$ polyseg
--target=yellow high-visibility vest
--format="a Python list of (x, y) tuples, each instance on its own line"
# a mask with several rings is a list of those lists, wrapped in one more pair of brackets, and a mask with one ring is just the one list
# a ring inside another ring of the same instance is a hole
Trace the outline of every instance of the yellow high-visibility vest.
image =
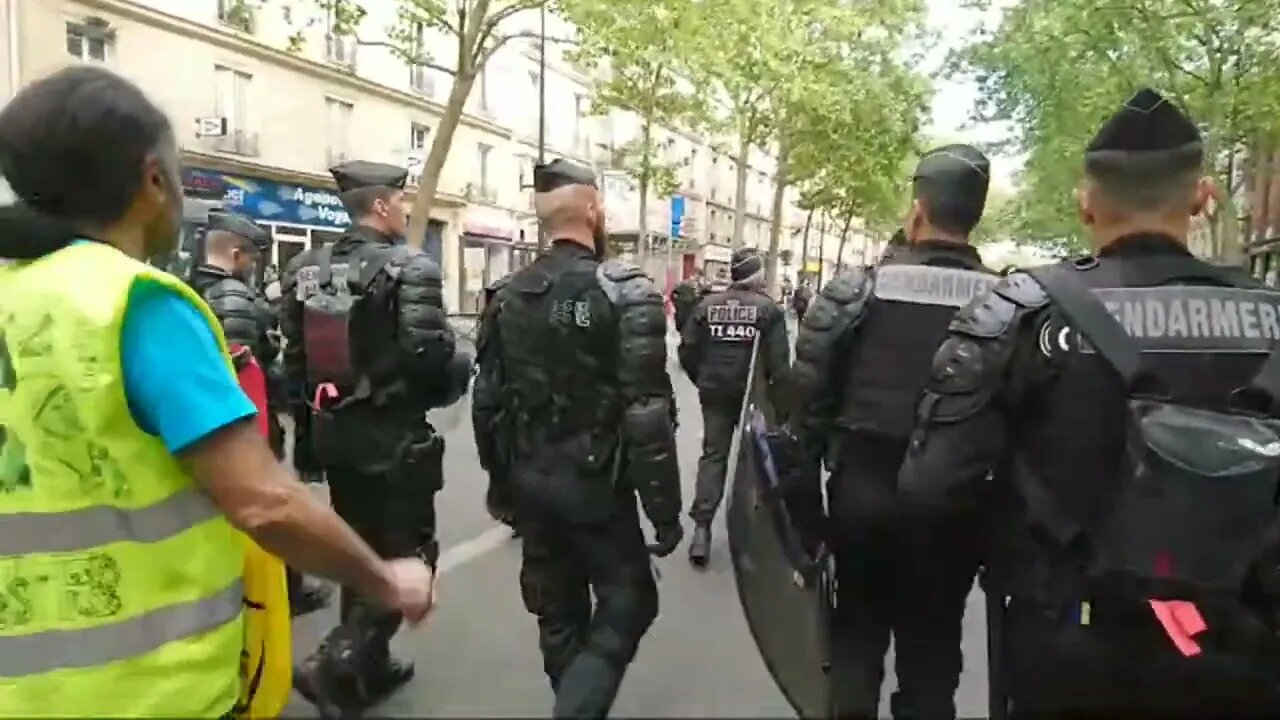
[(225, 350), (221, 332), (204, 302), (181, 281), (100, 243), (79, 243), (34, 261), (0, 265), (0, 558), (0, 716), (169, 717), (220, 717), (231, 711), (242, 693), (241, 659), (245, 646), (244, 618), (246, 538), (234, 530), (159, 439), (138, 429), (126, 403), (121, 362), (121, 330), (130, 287), (144, 277), (186, 295), (207, 316)]

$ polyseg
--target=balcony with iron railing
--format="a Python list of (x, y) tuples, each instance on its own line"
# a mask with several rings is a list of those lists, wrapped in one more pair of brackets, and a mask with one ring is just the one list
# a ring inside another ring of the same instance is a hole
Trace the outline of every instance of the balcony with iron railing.
[(326, 58), (328, 62), (350, 69), (355, 69), (357, 45), (355, 38), (346, 36), (326, 35)]
[(497, 193), (496, 188), (484, 186), (478, 183), (467, 183), (464, 188), (463, 196), (469, 202), (480, 202), (491, 205), (497, 203)]
[(258, 157), (260, 153), (259, 148), (259, 139), (258, 134), (241, 130), (232, 130), (225, 135), (219, 136), (210, 136), (201, 139), (207, 149), (217, 152), (238, 155), (248, 157)]

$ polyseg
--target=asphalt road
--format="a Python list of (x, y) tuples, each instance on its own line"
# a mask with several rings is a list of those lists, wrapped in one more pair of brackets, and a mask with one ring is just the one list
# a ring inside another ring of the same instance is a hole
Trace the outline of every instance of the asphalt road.
[[(399, 657), (416, 662), (417, 677), (369, 715), (380, 717), (536, 717), (548, 715), (553, 698), (541, 669), (535, 624), (520, 602), (516, 580), (520, 559), (518, 542), (489, 518), (483, 503), (486, 481), (478, 465), (469, 423), (469, 408), (464, 400), (440, 423), (457, 422), (446, 431), (446, 484), (437, 502), (442, 548), (441, 606), (425, 627), (401, 631), (393, 644)], [(732, 718), (795, 717), (759, 659), (739, 607), (720, 515), (710, 567), (701, 573), (688, 566), (684, 547), (658, 563), (661, 610), (625, 680), (612, 714), (616, 717), (703, 717)], [(975, 589), (966, 619), (965, 637), (966, 669), (957, 699), (961, 718), (986, 716), (985, 634), (981, 597)], [(671, 362), (680, 414), (679, 447), (686, 504), (692, 496), (694, 472), (700, 448), (700, 415), (695, 390)], [(305, 656), (337, 618), (332, 607), (295, 622), (295, 659)], [(296, 694), (285, 716), (312, 717), (315, 711)], [(893, 679), (886, 683), (882, 712), (886, 712)]]

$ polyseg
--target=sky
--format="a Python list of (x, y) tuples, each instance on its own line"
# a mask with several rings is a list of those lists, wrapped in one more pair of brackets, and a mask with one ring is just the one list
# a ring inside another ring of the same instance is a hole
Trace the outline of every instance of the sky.
[[(928, 132), (933, 135), (963, 142), (988, 142), (1008, 137), (1010, 130), (1006, 125), (995, 123), (973, 123), (970, 118), (979, 93), (974, 83), (942, 77), (940, 71), (949, 51), (962, 46), (969, 35), (984, 23), (993, 24), (998, 21), (999, 11), (984, 13), (961, 7), (961, 0), (927, 0), (929, 27), (938, 34), (939, 45), (928, 55), (926, 72), (936, 77), (931, 122)], [(1014, 176), (1021, 164), (1018, 157), (992, 156), (993, 186), (1011, 190)], [(1017, 0), (997, 0), (996, 7), (1006, 6)]]

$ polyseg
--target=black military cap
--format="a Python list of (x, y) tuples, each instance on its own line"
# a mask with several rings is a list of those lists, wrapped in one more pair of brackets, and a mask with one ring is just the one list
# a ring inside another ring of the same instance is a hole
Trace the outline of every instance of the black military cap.
[(582, 185), (598, 188), (597, 180), (594, 173), (588, 169), (561, 158), (545, 164), (536, 165), (533, 169), (533, 184), (535, 193), (544, 193), (553, 191), (562, 187), (574, 185)]
[(1104, 153), (1132, 153), (1180, 151), (1190, 149), (1198, 151), (1203, 143), (1199, 129), (1177, 106), (1154, 90), (1146, 88), (1138, 92), (1100, 128), (1086, 148), (1087, 154)]
[(257, 249), (264, 252), (270, 248), (271, 240), (270, 233), (247, 218), (238, 214), (222, 211), (211, 211), (209, 214), (207, 228), (208, 232), (221, 231), (228, 232), (246, 239)]
[(733, 281), (740, 281), (758, 273), (763, 269), (763, 261), (758, 251), (753, 248), (742, 248), (732, 254), (730, 262), (730, 273)]
[(361, 188), (378, 186), (396, 189), (404, 189), (408, 173), (407, 169), (389, 164), (364, 161), (352, 161), (330, 168), (330, 172), (338, 185), (340, 193), (344, 193)]
[(1187, 115), (1173, 103), (1152, 89), (1146, 88), (1137, 93), (1102, 126), (1088, 145), (1084, 156), (1086, 172), (1095, 177), (1147, 178), (1198, 169), (1203, 163), (1204, 149), (1200, 131)]
[(962, 144), (951, 144), (931, 150), (922, 157), (913, 174), (913, 181), (926, 183), (933, 197), (980, 208), (985, 204), (990, 180), (990, 162), (982, 152), (971, 146)]

